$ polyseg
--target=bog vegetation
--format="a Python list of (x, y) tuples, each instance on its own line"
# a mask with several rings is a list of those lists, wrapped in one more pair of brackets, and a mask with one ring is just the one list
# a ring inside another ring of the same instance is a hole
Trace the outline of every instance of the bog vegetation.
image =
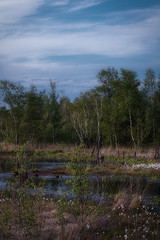
[[(123, 185), (116, 194), (111, 195), (106, 193), (106, 200), (104, 201), (94, 199), (87, 176), (88, 172), (87, 164), (81, 158), (85, 148), (81, 146), (75, 149), (67, 166), (68, 169), (74, 177), (67, 182), (71, 187), (70, 191), (74, 194), (73, 198), (71, 194), (62, 193), (55, 199), (46, 197), (43, 193), (43, 186), (35, 184), (32, 177), (26, 178), (26, 170), (29, 175), (31, 170), (28, 163), (29, 161), (25, 146), (17, 151), (16, 160), (15, 164), (16, 168), (12, 175), (12, 178), (8, 184), (8, 188), (0, 191), (0, 239), (9, 240), (15, 239), (20, 240), (34, 239), (35, 240), (44, 239), (48, 240), (52, 239), (59, 240), (73, 240), (77, 239), (82, 240), (109, 240), (121, 239), (126, 240), (140, 239), (157, 240), (160, 238), (160, 216), (159, 211), (160, 197), (156, 196), (146, 204), (145, 195), (144, 190), (140, 188), (139, 181), (130, 182), (130, 184)], [(106, 188), (110, 186), (106, 184)]]

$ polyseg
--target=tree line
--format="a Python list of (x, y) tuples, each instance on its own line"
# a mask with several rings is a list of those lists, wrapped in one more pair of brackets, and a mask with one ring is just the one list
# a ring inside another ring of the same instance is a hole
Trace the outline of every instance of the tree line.
[(122, 145), (131, 146), (158, 145), (160, 141), (160, 77), (155, 77), (155, 72), (151, 69), (147, 69), (143, 81), (138, 79), (136, 72), (130, 70), (122, 69), (118, 71), (114, 68), (108, 67), (107, 69), (103, 69), (97, 74), (98, 83), (96, 87), (86, 92), (82, 93), (71, 102), (69, 98), (64, 96), (60, 98), (57, 92), (55, 83), (50, 81), (50, 90), (37, 91), (36, 86), (32, 85), (28, 91), (21, 85), (5, 80), (0, 81), (1, 102), (0, 111), (0, 141), (12, 142), (17, 144), (29, 141), (36, 143), (77, 143), (82, 142), (86, 147), (97, 146), (98, 150), (102, 145), (107, 145), (118, 146)]

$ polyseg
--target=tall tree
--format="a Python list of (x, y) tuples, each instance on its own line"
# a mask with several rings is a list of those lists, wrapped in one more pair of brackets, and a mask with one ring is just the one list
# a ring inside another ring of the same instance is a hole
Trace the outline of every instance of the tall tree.
[(134, 146), (136, 146), (136, 141), (134, 131), (134, 127), (136, 119), (136, 111), (138, 108), (140, 95), (139, 94), (139, 90), (138, 88), (140, 84), (140, 82), (141, 81), (137, 80), (137, 75), (135, 72), (123, 69), (121, 69), (121, 82), (120, 91), (121, 89), (120, 95), (122, 99), (121, 101), (122, 101), (123, 108), (125, 108), (127, 110), (129, 119), (130, 133), (131, 139)]
[(10, 117), (9, 122), (10, 120), (10, 126), (11, 130), (10, 137), (11, 139), (15, 139), (15, 143), (17, 144), (19, 143), (20, 129), (21, 122), (23, 114), (23, 111), (25, 99), (24, 87), (22, 85), (18, 84), (11, 83), (10, 81), (5, 80), (1, 80), (0, 83), (0, 90), (2, 94), (3, 98), (3, 102), (4, 102), (6, 106), (9, 111)]
[(70, 107), (72, 104), (69, 98), (65, 96), (62, 96), (60, 100), (60, 109), (61, 119), (62, 125), (60, 130), (59, 133), (61, 137), (61, 142), (69, 143), (73, 143), (78, 141), (77, 136), (74, 131), (70, 117)]
[(147, 130), (149, 137), (150, 135), (151, 140), (154, 144), (155, 146), (157, 137), (156, 135), (157, 131), (156, 126), (156, 118), (157, 111), (156, 107), (157, 103), (157, 99), (158, 99), (156, 95), (157, 95), (159, 83), (156, 78), (155, 73), (151, 68), (150, 68), (146, 70), (144, 82), (143, 81), (144, 85), (143, 91), (145, 96), (147, 106), (146, 113), (146, 118)]
[(102, 120), (103, 136), (104, 142), (108, 144), (113, 144), (114, 142), (117, 147), (117, 129), (115, 117), (115, 111), (114, 113), (115, 108), (115, 104), (113, 101), (113, 97), (116, 90), (117, 83), (119, 82), (119, 77), (118, 72), (115, 68), (111, 68), (109, 66), (106, 70), (102, 70), (97, 74), (98, 81), (100, 85), (96, 88), (99, 93), (103, 97), (102, 106), (103, 111)]
[(110, 137), (110, 142), (112, 142), (112, 138), (114, 140), (116, 147), (119, 143), (117, 142), (126, 143), (122, 141), (122, 137), (128, 141), (128, 137), (130, 136), (131, 141), (134, 146), (136, 145), (135, 127), (137, 119), (136, 114), (136, 110), (138, 110), (138, 106), (141, 96), (140, 97), (139, 87), (140, 83), (137, 79), (136, 73), (132, 71), (121, 69), (120, 75), (114, 68), (107, 68), (107, 71), (103, 70), (98, 74), (98, 78), (100, 85), (98, 88), (101, 93), (103, 97), (103, 111), (102, 124), (105, 130)]
[(29, 140), (35, 142), (40, 142), (42, 139), (42, 128), (44, 112), (44, 103), (43, 99), (45, 92), (38, 92), (36, 87), (33, 84), (28, 92), (26, 92), (26, 98), (24, 112), (23, 120), (23, 124), (24, 140), (23, 138), (24, 141)]
[(59, 105), (58, 100), (59, 97), (57, 93), (56, 92), (56, 85), (54, 82), (50, 81), (50, 90), (46, 107), (46, 113), (45, 117), (46, 125), (46, 134), (48, 141), (52, 142), (53, 143), (58, 142), (56, 141), (60, 140), (59, 131), (62, 125), (61, 124), (60, 103)]
[(10, 122), (10, 117), (9, 110), (5, 109), (7, 108), (3, 106), (4, 107), (0, 107), (0, 141), (5, 141), (10, 139), (10, 129), (11, 131)]
[(79, 137), (80, 142), (81, 142), (87, 147), (89, 147), (92, 143), (94, 131), (94, 113), (93, 102), (91, 101), (90, 94), (91, 93), (87, 92), (83, 94), (81, 93), (80, 97), (75, 99), (73, 103), (70, 107), (70, 116), (73, 127), (76, 132), (78, 137)]
[(157, 87), (155, 73), (151, 68), (149, 68), (146, 70), (145, 77), (145, 78), (143, 82), (144, 84), (144, 90), (147, 96), (149, 97), (150, 101), (152, 101), (152, 98), (155, 92)]
[(97, 153), (97, 163), (100, 164), (101, 164), (101, 152), (100, 152), (102, 145), (102, 128), (101, 124), (102, 120), (102, 97), (97, 90), (98, 89), (94, 89), (90, 91), (90, 97), (93, 107), (94, 116), (95, 122), (95, 126), (96, 140), (94, 142), (96, 143)]

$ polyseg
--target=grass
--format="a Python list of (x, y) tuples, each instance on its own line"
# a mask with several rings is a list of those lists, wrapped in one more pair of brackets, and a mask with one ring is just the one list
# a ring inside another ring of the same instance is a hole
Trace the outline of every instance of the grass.
[[(25, 239), (33, 239), (37, 240), (44, 239), (48, 240), (53, 239), (58, 240), (71, 240), (78, 239), (83, 240), (87, 239), (88, 240), (93, 239), (97, 240), (128, 239), (130, 240), (135, 239), (139, 239), (158, 240), (160, 237), (160, 212), (154, 210), (153, 206), (146, 207), (138, 195), (129, 202), (129, 201), (124, 200), (124, 192), (115, 197), (110, 204), (105, 203), (101, 203), (89, 202), (93, 209), (92, 213), (86, 217), (83, 227), (80, 223), (80, 218), (75, 219), (73, 215), (71, 210), (72, 206), (72, 201), (68, 199), (68, 206), (64, 213), (65, 220), (65, 228), (63, 236), (64, 238), (62, 239), (61, 228), (60, 228), (58, 220), (56, 216), (57, 202), (50, 199), (44, 198), (41, 203), (41, 210), (37, 214), (41, 223), (40, 229), (38, 231), (34, 228), (26, 231), (26, 228), (19, 228), (13, 223), (15, 219), (12, 219), (12, 223), (9, 235), (5, 238), (1, 235), (1, 239), (18, 239), (16, 240)], [(3, 208), (4, 204), (9, 199), (1, 199), (1, 209)], [(9, 204), (13, 205), (13, 203), (10, 199)]]
[[(117, 148), (110, 146), (102, 146), (101, 151), (102, 155), (106, 157), (112, 157), (110, 156), (117, 157), (121, 157), (125, 156), (125, 158), (134, 158), (135, 156), (135, 151), (136, 153), (136, 158), (152, 159), (154, 158), (155, 150), (153, 147), (136, 147), (138, 148), (125, 147), (125, 146)], [(32, 144), (29, 149), (31, 152), (35, 152), (39, 154), (40, 155), (47, 155), (64, 154), (73, 152), (75, 148), (75, 146), (70, 144), (44, 144), (41, 143), (37, 144)], [(3, 142), (0, 142), (0, 152), (7, 153), (11, 153), (15, 151), (17, 147), (15, 144)], [(85, 150), (87, 156), (91, 156), (92, 150), (92, 148)]]
[(160, 174), (160, 169), (157, 170), (153, 169), (145, 169), (141, 168), (137, 169), (132, 167), (132, 165), (129, 167), (122, 166), (120, 163), (109, 163), (111, 164), (106, 164), (98, 166), (97, 164), (97, 166), (89, 167), (88, 170), (89, 174), (102, 175), (112, 175), (110, 174), (117, 175), (123, 175), (134, 176), (145, 177), (143, 176), (150, 177), (159, 178)]

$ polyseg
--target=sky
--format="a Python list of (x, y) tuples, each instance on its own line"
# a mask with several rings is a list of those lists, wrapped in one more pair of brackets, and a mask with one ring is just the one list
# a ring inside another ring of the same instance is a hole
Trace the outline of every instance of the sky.
[(160, 72), (160, 4), (159, 0), (136, 0), (132, 1), (126, 0), (27, 0), (0, 0), (0, 80), (8, 80), (19, 83), (28, 88), (33, 84), (39, 89), (47, 89), (49, 85), (49, 80), (56, 82), (57, 90), (63, 95), (67, 96), (72, 100), (82, 92), (89, 90), (98, 84), (97, 79), (97, 75), (102, 69), (106, 69), (109, 66), (118, 69), (123, 68), (136, 71), (139, 79), (143, 79), (147, 68), (152, 68), (158, 76)]

